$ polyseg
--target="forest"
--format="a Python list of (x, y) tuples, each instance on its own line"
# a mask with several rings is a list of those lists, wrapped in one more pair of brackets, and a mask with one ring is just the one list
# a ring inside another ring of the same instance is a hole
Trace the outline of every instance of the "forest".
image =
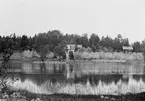
[[(1, 53), (3, 57), (10, 57), (13, 53), (18, 51), (20, 52), (26, 50), (36, 50), (39, 54), (43, 53), (41, 56), (44, 57), (45, 55), (44, 53), (53, 52), (60, 55), (63, 54), (65, 45), (68, 44), (79, 44), (83, 46), (85, 48), (90, 48), (92, 52), (99, 52), (103, 51), (112, 52), (121, 52), (123, 51), (122, 46), (133, 46), (133, 52), (141, 52), (145, 50), (145, 40), (144, 40), (141, 42), (138, 41), (131, 44), (128, 43), (130, 43), (128, 38), (123, 38), (121, 34), (118, 34), (114, 39), (108, 36), (99, 37), (97, 34), (93, 33), (92, 33), (89, 38), (87, 33), (86, 33), (82, 35), (74, 34), (66, 34), (62, 33), (58, 30), (54, 30), (44, 33), (40, 33), (36, 34), (33, 36), (21, 35), (23, 36), (17, 36), (15, 33), (10, 35), (11, 36), (0, 36), (0, 53)], [(5, 61), (7, 61), (6, 59)]]

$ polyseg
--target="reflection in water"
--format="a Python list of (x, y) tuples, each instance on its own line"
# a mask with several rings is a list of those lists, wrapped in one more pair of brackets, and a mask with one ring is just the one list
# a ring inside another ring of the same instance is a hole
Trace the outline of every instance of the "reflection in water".
[[(48, 94), (59, 93), (80, 94), (124, 94), (128, 92), (137, 93), (145, 91), (145, 80), (144, 65), (138, 64), (132, 64), (112, 63), (77, 63), (73, 64), (57, 63), (58, 64), (52, 63), (40, 63), (42, 64), (36, 63), (24, 63), (20, 66), (12, 69), (15, 71), (15, 73), (10, 73), (9, 75), (10, 79), (9, 80), (11, 85), (15, 88), (20, 89), (24, 89), (34, 93), (39, 93)], [(21, 72), (16, 72), (16, 71), (20, 71)], [(19, 78), (21, 79), (16, 79)]]
[(44, 82), (39, 85), (38, 85), (31, 80), (27, 79), (23, 82), (20, 80), (17, 81), (12, 84), (13, 87), (16, 88), (21, 89), (25, 89), (31, 92), (38, 93), (48, 94), (57, 93), (61, 93), (78, 94), (124, 94), (128, 92), (137, 93), (144, 91), (145, 91), (145, 83), (144, 83), (141, 78), (139, 81), (137, 81), (132, 78), (131, 77), (127, 83), (122, 81), (121, 79), (117, 82), (115, 83), (114, 81), (108, 84), (107, 84), (103, 81), (99, 80), (97, 85), (92, 85), (88, 79), (86, 83), (86, 84), (79, 83), (73, 84), (61, 82), (55, 82), (54, 84), (49, 80)]

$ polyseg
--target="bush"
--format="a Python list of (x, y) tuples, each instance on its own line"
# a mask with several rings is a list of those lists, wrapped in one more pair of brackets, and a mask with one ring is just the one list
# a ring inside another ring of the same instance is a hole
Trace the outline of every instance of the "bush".
[(74, 59), (82, 59), (82, 55), (81, 52), (75, 52), (74, 55)]
[(100, 59), (115, 60), (132, 60), (143, 61), (143, 57), (142, 53), (130, 53), (116, 52), (90, 52), (92, 53), (88, 52), (75, 52), (74, 55), (75, 59)]

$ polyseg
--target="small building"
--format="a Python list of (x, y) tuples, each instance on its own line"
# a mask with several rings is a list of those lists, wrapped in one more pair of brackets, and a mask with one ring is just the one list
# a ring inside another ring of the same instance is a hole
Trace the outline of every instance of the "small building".
[(82, 47), (82, 45), (69, 44), (67, 44), (67, 49), (69, 53), (70, 51), (74, 52), (76, 48), (79, 49), (83, 48)]
[(67, 46), (66, 49), (66, 58), (68, 59), (70, 51), (71, 53), (72, 51), (73, 55), (76, 48), (78, 49), (81, 49), (82, 47), (82, 45), (69, 44), (65, 45)]
[(67, 44), (67, 49), (69, 52), (72, 51), (74, 52), (76, 45), (74, 44)]
[(124, 52), (132, 52), (133, 51), (133, 47), (131, 46), (124, 46), (122, 47)]

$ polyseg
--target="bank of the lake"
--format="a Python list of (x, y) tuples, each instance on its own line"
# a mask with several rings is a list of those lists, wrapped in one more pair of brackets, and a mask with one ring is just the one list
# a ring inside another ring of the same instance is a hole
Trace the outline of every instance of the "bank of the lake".
[(49, 95), (43, 94), (36, 94), (25, 91), (9, 91), (11, 90), (8, 91), (4, 93), (0, 93), (0, 100), (3, 101), (144, 101), (145, 97), (145, 92), (135, 94), (129, 93), (128, 93), (124, 95), (78, 95), (62, 94), (53, 94)]
[[(143, 53), (137, 53), (133, 52), (131, 53), (115, 52), (102, 52), (104, 51), (100, 52), (84, 52), (86, 51), (82, 52), (77, 51), (75, 52), (74, 53), (74, 60), (119, 60), (123, 61), (121, 60), (134, 61), (144, 61)], [(39, 54), (34, 51), (25, 51), (23, 52), (17, 52), (13, 53), (11, 57), (10, 56), (10, 60), (14, 60), (29, 61), (39, 61), (40, 59), (40, 58)], [(52, 52), (46, 55), (46, 60), (50, 60), (50, 61), (54, 60), (56, 61), (59, 59), (54, 58), (54, 53)], [(2, 56), (0, 56), (0, 60), (2, 60)]]
[(83, 59), (92, 60), (102, 60), (100, 59), (107, 60), (120, 60), (135, 61), (143, 61), (144, 59), (143, 54), (141, 53), (136, 53), (132, 52), (134, 53), (130, 53), (116, 52), (75, 52), (74, 55), (75, 59), (85, 60)]

